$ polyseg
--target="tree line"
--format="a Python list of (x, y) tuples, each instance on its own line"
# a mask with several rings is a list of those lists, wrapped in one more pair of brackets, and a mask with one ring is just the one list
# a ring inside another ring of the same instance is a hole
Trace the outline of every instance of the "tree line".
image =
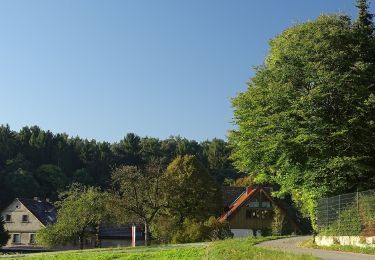
[(224, 239), (232, 236), (227, 223), (218, 223), (217, 216), (222, 211), (222, 198), (221, 187), (200, 161), (193, 155), (177, 156), (165, 170), (159, 162), (154, 162), (143, 167), (124, 165), (112, 170), (110, 188), (104, 191), (96, 187), (90, 187), (75, 183), (69, 187), (67, 191), (60, 193), (60, 197), (56, 205), (58, 209), (57, 222), (37, 232), (37, 240), (38, 244), (51, 247), (75, 241), (79, 242), (81, 250), (84, 246), (84, 241), (89, 238), (94, 239), (96, 247), (100, 247), (100, 240), (99, 235), (101, 227), (137, 224), (141, 226), (144, 232), (145, 245), (149, 245), (151, 233), (154, 242), (164, 243), (175, 242), (173, 243), (194, 242), (208, 240)]
[(18, 132), (10, 129), (9, 125), (0, 125), (0, 209), (5, 208), (15, 197), (25, 197), (29, 198), (36, 197), (49, 198), (53, 201), (58, 198), (58, 193), (64, 191), (71, 183), (79, 183), (85, 186), (94, 186), (105, 190), (111, 187), (111, 174), (113, 170), (123, 165), (133, 166), (143, 168), (157, 161), (164, 170), (177, 156), (194, 155), (219, 183), (230, 183), (241, 175), (231, 166), (230, 151), (226, 142), (220, 139), (215, 139), (208, 141), (199, 142), (177, 136), (162, 140), (150, 137), (140, 137), (132, 133), (127, 134), (123, 139), (116, 143), (101, 142), (74, 137), (59, 133), (55, 134), (49, 131), (42, 130), (38, 126), (24, 127)]

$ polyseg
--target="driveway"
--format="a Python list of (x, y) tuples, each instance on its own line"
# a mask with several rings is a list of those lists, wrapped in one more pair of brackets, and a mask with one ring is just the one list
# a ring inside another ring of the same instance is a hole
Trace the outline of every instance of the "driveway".
[(375, 260), (375, 255), (360, 254), (354, 253), (333, 251), (316, 249), (304, 248), (298, 247), (298, 243), (299, 244), (304, 241), (312, 238), (312, 236), (299, 236), (295, 237), (268, 241), (257, 244), (256, 246), (271, 249), (275, 249), (279, 250), (293, 253), (298, 254), (310, 254), (319, 258), (329, 260)]

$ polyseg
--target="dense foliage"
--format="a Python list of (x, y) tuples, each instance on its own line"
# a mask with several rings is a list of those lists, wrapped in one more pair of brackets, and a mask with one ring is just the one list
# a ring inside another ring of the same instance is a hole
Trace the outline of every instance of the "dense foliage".
[(162, 195), (164, 202), (151, 226), (153, 237), (158, 241), (164, 243), (181, 243), (220, 239), (223, 239), (230, 236), (230, 231), (227, 225), (223, 225), (213, 220), (211, 216), (217, 216), (220, 212), (222, 208), (222, 196), (220, 187), (204, 166), (195, 156), (189, 155), (178, 156), (167, 168), (163, 175), (162, 188)]
[(230, 134), (230, 142), (234, 150), (233, 155), (237, 169), (249, 173), (257, 183), (278, 183), (281, 187), (281, 193), (291, 193), (295, 201), (314, 219), (316, 199), (323, 196), (375, 187), (375, 51), (374, 28), (372, 21), (372, 15), (368, 13), (368, 5), (366, 1), (358, 1), (359, 15), (358, 19), (352, 23), (350, 17), (343, 15), (322, 15), (314, 21), (298, 24), (287, 29), (270, 42), (270, 51), (263, 65), (258, 67), (255, 75), (248, 84), (248, 89), (233, 100), (235, 123), (239, 127)]
[(100, 142), (73, 137), (63, 134), (54, 134), (49, 131), (44, 131), (36, 126), (23, 128), (18, 132), (12, 131), (8, 125), (2, 125), (0, 131), (0, 209), (5, 207), (16, 197), (26, 197), (30, 198), (36, 196), (56, 200), (59, 192), (65, 190), (67, 186), (76, 181), (84, 185), (100, 187), (105, 190), (110, 187), (112, 170), (122, 165), (133, 165), (141, 168), (153, 161), (160, 161), (165, 168), (177, 155), (195, 155), (218, 181), (223, 182), (226, 178), (233, 179), (239, 175), (233, 169), (228, 158), (230, 152), (225, 141), (218, 139), (199, 143), (195, 141), (179, 137), (172, 137), (164, 140), (148, 137), (141, 138), (134, 134), (127, 134), (123, 139), (116, 143)]
[[(206, 240), (224, 239), (231, 234), (228, 225), (218, 223), (215, 218), (209, 218), (209, 216), (219, 213), (222, 206), (220, 188), (216, 181), (194, 155), (178, 156), (165, 170), (160, 161), (154, 161), (143, 167), (124, 165), (113, 170), (111, 177), (111, 189), (106, 192), (102, 192), (97, 188), (83, 186), (77, 183), (73, 184), (68, 191), (60, 193), (60, 199), (56, 204), (58, 208), (57, 222), (38, 232), (37, 239), (39, 243), (45, 246), (54, 246), (68, 242), (79, 241), (82, 249), (85, 238), (94, 234), (98, 234), (101, 225), (127, 225), (137, 223), (144, 225), (145, 245), (149, 245), (149, 230), (151, 226), (153, 236), (157, 241), (165, 243), (170, 242), (194, 242)], [(101, 245), (97, 236), (97, 245)]]
[(160, 211), (166, 207), (165, 180), (163, 170), (159, 164), (154, 163), (143, 169), (141, 169), (135, 166), (122, 166), (116, 169), (112, 174), (112, 182), (113, 194), (111, 202), (112, 211), (118, 223), (123, 224), (132, 222), (135, 223), (141, 223), (144, 225), (145, 239), (145, 245), (148, 245), (149, 237), (149, 226)]
[(8, 240), (10, 237), (9, 233), (4, 229), (4, 225), (5, 223), (1, 215), (0, 217), (0, 247), (4, 245), (8, 242)]
[(52, 225), (47, 225), (46, 229), (41, 229), (37, 234), (37, 240), (38, 244), (49, 247), (55, 246), (70, 242), (77, 241), (82, 249), (89, 230), (95, 230), (94, 234), (98, 235), (100, 224), (109, 219), (108, 199), (106, 193), (102, 193), (98, 188), (90, 187), (85, 187), (75, 184), (70, 187), (69, 190), (61, 194), (61, 199), (58, 204), (58, 209), (57, 222)]
[(199, 220), (205, 220), (212, 215), (216, 215), (220, 212), (222, 204), (222, 197), (221, 190), (214, 178), (210, 175), (208, 171), (196, 157), (191, 155), (184, 156), (178, 156), (168, 167), (165, 173), (166, 185), (165, 190), (167, 194), (168, 210), (168, 214), (176, 218), (181, 223), (187, 218), (193, 218)]

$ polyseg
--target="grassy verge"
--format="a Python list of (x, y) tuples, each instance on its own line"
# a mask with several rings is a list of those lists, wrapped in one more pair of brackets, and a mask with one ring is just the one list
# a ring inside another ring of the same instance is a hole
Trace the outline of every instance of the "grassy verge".
[(276, 239), (276, 237), (267, 237), (265, 238), (228, 239), (228, 240), (203, 243), (185, 244), (149, 247), (139, 247), (133, 248), (127, 247), (123, 248), (103, 249), (97, 249), (77, 251), (66, 251), (32, 254), (22, 257), (20, 255), (19, 259), (34, 259), (32, 260), (45, 259), (72, 260), (95, 259), (101, 260), (114, 259), (201, 259), (236, 259), (279, 260), (277, 259), (295, 260), (304, 260), (317, 259), (309, 255), (295, 255), (288, 253), (270, 250), (253, 246), (257, 243), (271, 239)]
[(329, 250), (338, 251), (349, 252), (358, 253), (375, 255), (375, 247), (367, 247), (347, 246), (340, 245), (324, 246), (320, 246), (315, 244), (312, 239), (304, 242), (299, 246), (304, 247), (305, 247), (317, 249)]
[(295, 259), (297, 260), (318, 259), (310, 255), (296, 255), (284, 252), (266, 249), (253, 246), (256, 244), (264, 241), (273, 239), (277, 239), (277, 237), (266, 237), (264, 238), (258, 238), (236, 239), (227, 240), (215, 242), (209, 247), (207, 249), (208, 254), (206, 259), (246, 259), (267, 259), (271, 260), (286, 259), (290, 260)]

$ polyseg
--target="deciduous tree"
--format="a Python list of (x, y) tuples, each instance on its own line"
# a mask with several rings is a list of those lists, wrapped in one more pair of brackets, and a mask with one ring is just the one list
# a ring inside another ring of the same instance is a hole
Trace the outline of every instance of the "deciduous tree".
[(119, 222), (126, 223), (140, 223), (144, 224), (145, 240), (145, 245), (148, 245), (149, 239), (149, 226), (161, 209), (166, 205), (163, 187), (164, 187), (164, 178), (159, 164), (155, 163), (142, 169), (135, 166), (121, 166), (112, 172), (112, 184), (114, 192), (112, 207), (117, 214)]
[(295, 201), (314, 219), (314, 208), (316, 199), (323, 196), (352, 191), (358, 189), (374, 188), (375, 182), (375, 61), (375, 44), (373, 32), (372, 16), (368, 12), (367, 1), (358, 1), (359, 17), (353, 24), (346, 15), (322, 15), (317, 20), (295, 25), (286, 30), (270, 42), (270, 51), (263, 65), (258, 67), (254, 76), (248, 84), (248, 89), (233, 99), (234, 117), (238, 129), (232, 131), (229, 138), (234, 151), (232, 157), (238, 170), (249, 173), (257, 183), (270, 182), (281, 184), (281, 192), (291, 193)]
[(220, 187), (199, 160), (198, 161), (194, 155), (187, 155), (183, 156), (178, 156), (168, 167), (165, 174), (166, 182), (167, 182), (166, 189), (168, 201), (168, 208), (169, 214), (176, 216), (180, 223), (182, 223), (186, 217), (187, 218), (195, 219), (201, 221), (207, 219), (209, 216), (217, 214), (220, 210), (221, 206), (221, 196)]
[(4, 224), (5, 224), (3, 219), (1, 215), (0, 218), (0, 247), (6, 244), (8, 241), (10, 237), (9, 233), (4, 228)]
[(55, 224), (47, 226), (46, 228), (39, 231), (37, 235), (37, 242), (46, 246), (55, 246), (62, 243), (71, 242), (75, 240), (79, 240), (80, 248), (83, 249), (85, 240), (90, 230), (96, 230), (96, 235), (98, 235), (100, 224), (109, 218), (108, 215), (107, 199), (106, 194), (101, 192), (98, 188), (90, 187), (85, 187), (74, 183), (67, 192), (60, 194), (60, 200), (57, 204), (58, 208), (57, 217), (57, 221)]

